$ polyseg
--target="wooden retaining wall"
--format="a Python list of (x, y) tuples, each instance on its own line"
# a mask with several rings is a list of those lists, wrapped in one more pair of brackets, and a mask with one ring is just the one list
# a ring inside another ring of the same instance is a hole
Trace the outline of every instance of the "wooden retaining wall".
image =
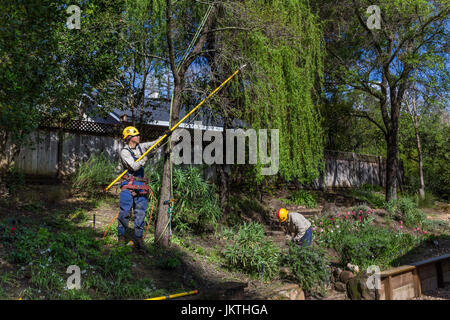
[(378, 290), (378, 300), (404, 300), (422, 296), (422, 292), (432, 291), (450, 284), (450, 254), (445, 255), (384, 271), (380, 273), (381, 286)]

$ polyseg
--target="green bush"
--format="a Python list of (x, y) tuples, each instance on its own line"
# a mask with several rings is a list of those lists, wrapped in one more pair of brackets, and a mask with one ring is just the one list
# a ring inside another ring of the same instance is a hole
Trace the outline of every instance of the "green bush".
[(258, 276), (261, 271), (262, 264), (264, 264), (264, 279), (272, 279), (278, 275), (279, 259), (280, 252), (278, 248), (264, 233), (264, 229), (261, 224), (254, 222), (242, 224), (236, 232), (227, 232), (228, 240), (232, 243), (226, 247), (223, 254), (230, 266), (246, 273), (252, 276)]
[[(202, 169), (197, 167), (190, 167), (183, 169), (177, 166), (173, 166), (173, 186), (175, 203), (174, 204), (173, 225), (179, 232), (190, 231), (197, 233), (201, 233), (205, 231), (212, 231), (216, 229), (220, 218), (222, 214), (219, 204), (218, 197), (215, 191), (215, 186), (207, 183), (203, 178), (202, 173)], [(160, 162), (154, 169), (146, 169), (146, 176), (150, 181), (149, 185), (152, 189), (156, 198), (158, 200), (161, 183), (161, 178), (162, 166)]]
[(425, 193), (425, 197), (423, 200), (417, 192), (414, 196), (414, 200), (419, 208), (431, 208), (435, 207), (435, 204), (436, 198), (431, 192), (427, 191)]
[(385, 206), (386, 211), (387, 210), (390, 217), (404, 222), (406, 226), (411, 227), (416, 227), (418, 226), (423, 227), (426, 222), (426, 216), (423, 212), (418, 209), (417, 204), (411, 199), (407, 197), (402, 197), (397, 200), (393, 199), (388, 202)]
[(300, 190), (298, 191), (297, 191), (291, 195), (290, 195), (289, 199), (293, 204), (298, 205), (303, 205), (307, 207), (308, 208), (313, 208), (317, 207), (317, 202), (315, 198), (311, 195), (311, 193), (306, 190)]
[(413, 248), (418, 245), (423, 241), (423, 237), (419, 234), (414, 236), (407, 233), (395, 232), (386, 228), (378, 226), (372, 224), (373, 218), (369, 210), (368, 216), (364, 219), (353, 219), (353, 214), (345, 214), (329, 219), (322, 219), (313, 223), (316, 240), (321, 246), (334, 248), (339, 254), (343, 266), (350, 262), (359, 266), (361, 271), (371, 265), (390, 266), (396, 263), (397, 259)]
[(25, 176), (23, 172), (19, 169), (17, 167), (13, 166), (8, 169), (7, 175), (5, 178), (5, 183), (9, 193), (13, 195), (17, 194), (25, 185)]
[(289, 266), (292, 274), (303, 290), (309, 293), (314, 293), (318, 292), (323, 293), (325, 290), (325, 286), (329, 283), (330, 277), (330, 263), (327, 258), (326, 251), (318, 247), (312, 246), (307, 247), (305, 246), (299, 246), (290, 242), (288, 253), (283, 255), (281, 263), (283, 265)]
[(365, 187), (361, 189), (352, 189), (350, 193), (350, 197), (351, 196), (358, 200), (367, 202), (371, 207), (376, 208), (384, 208), (385, 204), (385, 197), (383, 193), (381, 192), (376, 191), (375, 192), (376, 188), (371, 188)]
[(343, 265), (349, 262), (360, 266), (361, 270), (365, 270), (369, 265), (390, 266), (394, 262), (402, 255), (406, 253), (406, 249), (414, 247), (415, 243), (413, 236), (406, 233), (396, 234), (389, 230), (373, 226), (369, 226), (358, 234), (360, 235), (350, 234), (344, 234), (339, 241), (335, 243), (335, 247), (341, 256)]
[(93, 187), (109, 185), (116, 177), (116, 164), (110, 161), (108, 157), (103, 153), (91, 156), (87, 161), (81, 163), (79, 168), (76, 170), (75, 175), (73, 181), (73, 187), (76, 189), (80, 189), (89, 190), (89, 188)]

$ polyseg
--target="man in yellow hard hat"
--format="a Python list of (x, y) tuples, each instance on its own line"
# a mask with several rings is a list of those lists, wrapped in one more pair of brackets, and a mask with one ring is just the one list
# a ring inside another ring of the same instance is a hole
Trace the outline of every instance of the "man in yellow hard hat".
[(285, 224), (287, 233), (288, 233), (288, 238), (298, 245), (304, 245), (309, 246), (312, 241), (312, 230), (311, 223), (301, 214), (297, 212), (290, 212), (284, 208), (280, 208), (277, 212), (277, 217), (280, 223)]
[(125, 243), (125, 231), (128, 225), (130, 216), (131, 209), (134, 208), (134, 244), (137, 249), (145, 249), (142, 237), (143, 237), (145, 214), (147, 206), (147, 197), (149, 190), (146, 179), (144, 177), (144, 165), (148, 159), (148, 155), (139, 161), (135, 161), (142, 156), (161, 136), (155, 141), (143, 143), (140, 142), (140, 134), (137, 128), (130, 126), (123, 129), (123, 140), (125, 145), (120, 152), (120, 158), (124, 168), (128, 170), (121, 183), (120, 206), (120, 212), (118, 218), (118, 235), (119, 243)]

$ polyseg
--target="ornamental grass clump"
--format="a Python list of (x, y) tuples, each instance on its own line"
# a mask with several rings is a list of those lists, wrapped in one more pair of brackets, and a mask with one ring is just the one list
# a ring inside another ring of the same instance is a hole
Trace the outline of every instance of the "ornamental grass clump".
[(264, 233), (264, 228), (260, 223), (252, 222), (243, 224), (234, 232), (226, 232), (227, 239), (231, 242), (225, 249), (223, 254), (230, 266), (255, 277), (260, 276), (262, 270), (264, 279), (274, 279), (278, 274), (280, 250)]

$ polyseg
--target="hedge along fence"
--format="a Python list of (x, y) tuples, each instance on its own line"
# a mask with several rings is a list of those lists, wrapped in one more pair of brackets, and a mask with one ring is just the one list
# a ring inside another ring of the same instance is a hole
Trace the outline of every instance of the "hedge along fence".
[[(123, 128), (130, 124), (109, 124), (75, 120), (70, 120), (61, 125), (50, 121), (43, 122), (40, 127), (30, 137), (30, 144), (21, 148), (19, 155), (15, 161), (17, 166), (25, 175), (32, 176), (59, 177), (74, 173), (80, 164), (94, 154), (104, 153), (112, 162), (119, 161), (119, 152), (123, 146), (121, 135)], [(355, 187), (359, 187), (365, 184), (384, 186), (385, 176), (385, 160), (380, 157), (344, 152), (325, 150), (325, 172), (309, 186), (314, 189)], [(142, 133), (142, 141), (151, 141), (163, 134), (167, 127), (154, 125), (145, 125), (138, 128)], [(215, 177), (214, 166), (209, 166), (207, 176)]]

